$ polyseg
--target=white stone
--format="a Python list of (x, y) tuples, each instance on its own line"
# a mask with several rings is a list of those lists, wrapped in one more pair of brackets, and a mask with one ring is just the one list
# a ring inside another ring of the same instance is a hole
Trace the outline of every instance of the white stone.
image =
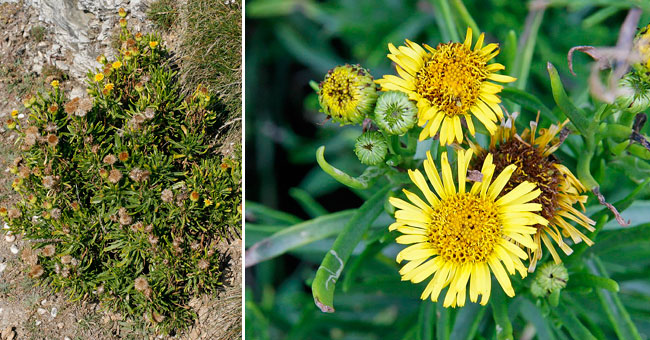
[(10, 248), (11, 253), (14, 254), (18, 254), (19, 250), (17, 246), (14, 244), (12, 244)]
[(11, 243), (15, 241), (16, 237), (15, 235), (10, 235), (12, 234), (7, 233), (7, 235), (5, 235), (5, 238), (6, 242)]
[[(10, 229), (10, 227), (7, 222), (5, 222), (3, 228), (6, 229)], [(6, 172), (9, 171), (9, 168), (8, 168)]]
[(58, 309), (55, 307), (54, 306), (51, 310), (50, 314), (52, 318), (56, 317), (58, 313)]
[(47, 304), (47, 299), (43, 299), (41, 302), (41, 305), (44, 306)]
[(36, 320), (35, 323), (36, 326), (38, 326), (43, 322), (40, 320)]
[(25, 115), (21, 113), (21, 115), (20, 113), (17, 117), (20, 119), (22, 119), (26, 116)]
[(1, 263), (0, 264), (0, 273), (1, 273), (6, 269), (7, 265), (7, 263), (3, 262)]
[(38, 314), (43, 315), (48, 312), (47, 311), (47, 310), (43, 308), (38, 308), (37, 311)]

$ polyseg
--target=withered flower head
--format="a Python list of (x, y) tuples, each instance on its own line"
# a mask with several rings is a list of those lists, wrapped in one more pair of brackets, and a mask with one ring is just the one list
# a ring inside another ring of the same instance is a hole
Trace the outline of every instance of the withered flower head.
[(73, 211), (77, 211), (81, 208), (80, 207), (79, 203), (75, 201), (70, 204), (70, 208), (71, 207)]
[(154, 109), (149, 107), (149, 108), (146, 109), (144, 113), (144, 117), (148, 119), (153, 119), (155, 116), (155, 111)]
[(51, 147), (55, 147), (58, 143), (59, 142), (59, 138), (55, 135), (53, 134), (49, 134), (47, 137), (47, 142)]
[(132, 223), (132, 218), (128, 213), (127, 209), (123, 207), (119, 209), (118, 213), (119, 217), (119, 221), (121, 225), (128, 225)]
[(45, 176), (44, 178), (43, 176), (42, 182), (43, 186), (47, 189), (51, 189), (52, 188), (56, 185), (56, 181), (54, 177), (55, 176)]
[(56, 123), (52, 122), (48, 122), (48, 123), (45, 129), (46, 132), (53, 133), (57, 131), (58, 129)]
[(79, 106), (80, 98), (76, 97), (65, 104), (64, 108), (65, 112), (71, 115), (75, 113)]
[(148, 239), (149, 243), (153, 246), (157, 245), (158, 241), (159, 241), (158, 237), (157, 237), (153, 235), (149, 235)]
[(79, 101), (79, 102), (78, 106), (74, 112), (76, 116), (81, 117), (83, 117), (92, 109), (93, 105), (93, 100), (89, 98), (84, 98)]
[(71, 255), (63, 255), (61, 258), (61, 263), (64, 264), (70, 264), (72, 262), (73, 258)]
[(32, 267), (29, 274), (30, 279), (31, 278), (38, 278), (43, 275), (44, 271), (43, 267), (41, 265), (37, 264), (33, 266)]
[(118, 154), (119, 161), (125, 162), (129, 157), (129, 155), (127, 151), (123, 151)]
[(148, 282), (144, 276), (139, 276), (141, 277), (136, 278), (134, 282), (135, 289), (138, 291), (142, 292), (146, 291), (149, 287), (149, 286)]
[(139, 183), (140, 182), (144, 182), (148, 180), (149, 178), (150, 172), (147, 170), (142, 170), (138, 168), (133, 168), (129, 175), (129, 176), (132, 180)]
[(55, 103), (51, 105), (48, 109), (50, 113), (55, 113), (57, 112), (59, 108), (57, 104)]
[(108, 154), (103, 158), (103, 162), (108, 165), (113, 165), (117, 160), (117, 159), (114, 155), (110, 154)]
[(25, 179), (29, 177), (31, 173), (31, 171), (28, 167), (24, 166), (21, 166), (19, 169), (19, 175), (20, 177)]
[(152, 224), (148, 224), (147, 227), (146, 225), (144, 231), (147, 233), (151, 233), (153, 230), (153, 226)]
[(130, 227), (133, 232), (138, 232), (142, 230), (143, 230), (144, 224), (143, 226), (143, 222), (139, 221), (131, 225), (131, 227)]
[(13, 219), (21, 217), (22, 215), (21, 211), (17, 209), (14, 207), (13, 207), (8, 210), (8, 217), (11, 219)]
[(50, 216), (55, 220), (59, 220), (61, 216), (61, 210), (59, 208), (55, 208), (50, 211)]
[(163, 202), (170, 203), (173, 201), (174, 195), (171, 189), (164, 189), (161, 194), (161, 199)]
[(55, 245), (53, 244), (47, 244), (43, 249), (41, 254), (44, 256), (49, 257), (53, 256), (55, 253)]
[(198, 261), (198, 268), (203, 271), (207, 270), (209, 267), (209, 261), (206, 260), (206, 259), (202, 259)]
[(111, 183), (116, 184), (121, 180), (123, 176), (121, 172), (119, 170), (115, 169), (112, 169), (109, 174), (108, 179)]

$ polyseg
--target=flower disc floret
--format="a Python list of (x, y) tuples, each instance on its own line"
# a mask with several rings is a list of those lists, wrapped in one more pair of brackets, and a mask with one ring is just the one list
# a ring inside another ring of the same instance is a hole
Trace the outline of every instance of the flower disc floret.
[(509, 193), (498, 198), (517, 166), (511, 165), (499, 173), (496, 179), (492, 180), (496, 169), (489, 154), (482, 165), (480, 182), (475, 182), (469, 191), (466, 190), (467, 172), (472, 150), (457, 152), (457, 187), (454, 182), (447, 154), (443, 153), (441, 158), (442, 176), (440, 176), (429, 151), (423, 165), (429, 183), (434, 187), (433, 192), (420, 170), (409, 171), (409, 177), (424, 196), (425, 200), (405, 189), (404, 193), (409, 202), (398, 198), (391, 198), (390, 203), (398, 209), (395, 214), (396, 221), (388, 230), (396, 230), (403, 234), (396, 239), (397, 243), (410, 245), (397, 255), (397, 262), (408, 261), (400, 270), (401, 278), (417, 284), (432, 276), (420, 298), (436, 301), (444, 287), (449, 286), (443, 305), (447, 307), (464, 306), (468, 289), (471, 302), (478, 302), (478, 295), (483, 296), (480, 303), (484, 305), (488, 302), (491, 291), (491, 273), (493, 273), (506, 294), (511, 297), (515, 294), (508, 276), (518, 272), (524, 278), (527, 273), (522, 261), (529, 257), (521, 247), (532, 249), (537, 247), (531, 236), (536, 232), (535, 224), (547, 225), (547, 221), (536, 212), (542, 209), (540, 204), (530, 202), (542, 193), (532, 182), (521, 183)]
[(506, 68), (499, 63), (487, 63), (499, 53), (498, 44), (491, 43), (483, 46), (484, 34), (480, 35), (472, 50), (472, 30), (468, 28), (464, 43), (451, 42), (439, 45), (435, 48), (424, 44), (424, 48), (416, 43), (406, 40), (406, 45), (398, 48), (389, 43), (389, 59), (398, 64), (396, 68), (399, 76), (387, 75), (377, 81), (383, 91), (393, 90), (406, 93), (412, 101), (417, 102), (418, 112), (418, 125), (424, 127), (419, 137), (421, 141), (439, 134), (441, 145), (463, 142), (463, 130), (462, 126), (464, 122), (471, 135), (476, 134), (472, 117), (476, 117), (492, 134), (496, 129), (496, 123), (504, 116), (499, 105), (501, 101), (497, 95), (503, 87), (488, 81), (503, 82), (513, 82), (515, 78), (495, 73)]

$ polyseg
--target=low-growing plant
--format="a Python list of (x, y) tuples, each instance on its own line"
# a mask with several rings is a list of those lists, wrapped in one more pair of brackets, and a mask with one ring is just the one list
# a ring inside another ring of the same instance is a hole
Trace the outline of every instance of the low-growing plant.
[(226, 159), (215, 155), (212, 134), (217, 130), (213, 100), (207, 88), (200, 85), (192, 95), (182, 96), (175, 69), (159, 35), (134, 33), (127, 28), (124, 11), (120, 9), (121, 45), (116, 59), (97, 57), (103, 68), (88, 74), (86, 98), (67, 98), (57, 79), (52, 81), (50, 90), (26, 98), (24, 104), (29, 117), (25, 124), (10, 117), (6, 125), (18, 133), (17, 145), (21, 151), (10, 171), (17, 176), (12, 185), (22, 199), (10, 208), (0, 208), (13, 233), (22, 233), (32, 246), (23, 250), (23, 259), (31, 265), (29, 275), (58, 290), (65, 290), (72, 299), (91, 298), (130, 318), (152, 324), (156, 330), (165, 333), (187, 326), (195, 316), (187, 304), (191, 295), (203, 292), (215, 292), (222, 285), (217, 243), (241, 224), (241, 168), (239, 159)]
[(178, 11), (176, 1), (170, 0), (157, 0), (152, 2), (147, 13), (148, 19), (154, 22), (158, 28), (165, 30), (169, 30), (175, 23), (178, 19)]

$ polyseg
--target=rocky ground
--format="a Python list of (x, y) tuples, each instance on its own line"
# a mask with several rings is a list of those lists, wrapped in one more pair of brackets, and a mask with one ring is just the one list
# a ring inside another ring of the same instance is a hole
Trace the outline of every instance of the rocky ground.
[[(103, 309), (100, 305), (91, 301), (69, 302), (64, 292), (53, 292), (27, 276), (24, 260), (29, 258), (30, 247), (19, 238), (0, 232), (0, 339), (132, 339), (155, 338), (192, 339), (241, 339), (241, 241), (237, 236), (220, 244), (224, 277), (224, 289), (216, 296), (197, 296), (189, 303), (199, 316), (192, 328), (172, 337), (153, 336), (141, 326)], [(11, 110), (22, 106), (22, 96), (41, 88), (53, 78), (64, 79), (62, 86), (72, 95), (83, 90), (81, 79), (88, 69), (95, 66), (95, 56), (110, 51), (112, 32), (116, 30), (117, 8), (124, 6), (129, 12), (130, 24), (147, 31), (152, 26), (144, 19), (148, 0), (121, 1), (117, 0), (90, 1), (80, 0), (36, 0), (4, 3), (0, 0), (0, 119), (2, 127)], [(0, 127), (0, 172), (5, 173), (14, 157), (15, 134)], [(9, 203), (12, 199), (11, 176), (0, 176), (0, 201)], [(226, 136), (221, 149), (228, 154), (240, 140), (241, 136)], [(162, 37), (172, 49), (177, 44), (173, 32)]]

